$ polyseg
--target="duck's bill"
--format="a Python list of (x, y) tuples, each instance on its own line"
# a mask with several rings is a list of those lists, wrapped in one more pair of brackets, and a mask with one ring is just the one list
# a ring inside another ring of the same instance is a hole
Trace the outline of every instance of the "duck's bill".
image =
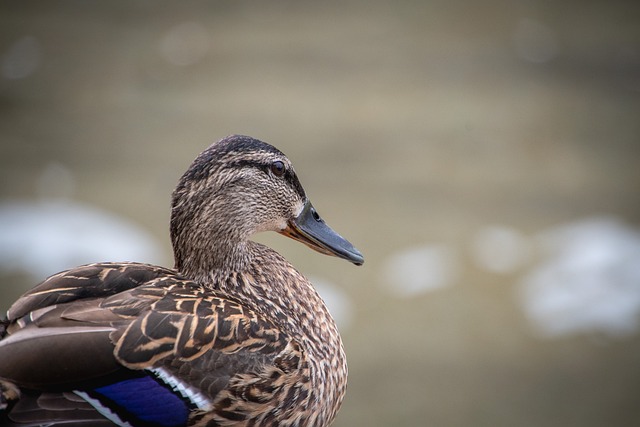
[(363, 255), (348, 241), (342, 237), (327, 225), (319, 216), (310, 202), (307, 201), (300, 215), (289, 223), (287, 227), (280, 233), (305, 244), (315, 250), (324, 254), (335, 256), (349, 261), (357, 265), (362, 265), (364, 261)]

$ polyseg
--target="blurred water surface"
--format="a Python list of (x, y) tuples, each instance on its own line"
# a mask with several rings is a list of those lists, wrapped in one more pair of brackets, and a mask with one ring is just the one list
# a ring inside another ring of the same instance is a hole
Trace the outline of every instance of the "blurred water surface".
[(0, 2), (0, 309), (6, 310), (13, 299), (47, 275), (81, 262), (131, 260), (173, 264), (168, 236), (169, 197), (177, 179), (193, 158), (210, 143), (230, 133), (248, 134), (275, 144), (291, 158), (307, 191), (326, 221), (361, 249), (367, 260), (361, 269), (307, 250), (279, 236), (256, 236), (282, 253), (318, 284), (340, 323), (350, 363), (349, 391), (335, 426), (591, 426), (640, 424), (640, 286), (640, 166), (640, 7), (630, 2), (567, 1), (400, 2), (138, 2)]

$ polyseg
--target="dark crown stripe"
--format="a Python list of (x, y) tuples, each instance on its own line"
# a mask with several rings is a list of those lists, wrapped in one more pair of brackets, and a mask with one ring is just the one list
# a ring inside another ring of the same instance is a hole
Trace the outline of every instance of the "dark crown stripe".
[[(206, 179), (212, 171), (211, 166), (215, 164), (220, 160), (232, 158), (241, 154), (244, 158), (250, 153), (255, 153), (256, 162), (247, 160), (246, 163), (252, 165), (259, 165), (258, 159), (264, 160), (264, 156), (259, 154), (267, 153), (271, 156), (285, 156), (282, 152), (269, 144), (247, 136), (239, 135), (232, 135), (221, 140), (215, 143), (198, 155), (190, 167), (185, 173), (183, 177), (189, 180), (197, 180)], [(241, 165), (242, 162), (231, 163)]]

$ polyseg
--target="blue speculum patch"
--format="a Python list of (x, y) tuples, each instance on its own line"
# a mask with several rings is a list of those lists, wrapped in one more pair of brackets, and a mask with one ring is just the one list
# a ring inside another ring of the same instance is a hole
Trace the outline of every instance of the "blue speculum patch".
[(105, 402), (98, 397), (101, 402), (125, 421), (131, 421), (135, 426), (135, 421), (169, 427), (185, 425), (189, 414), (189, 408), (186, 402), (169, 388), (151, 377), (145, 376), (137, 378), (130, 379), (94, 389), (95, 393), (105, 398), (110, 402)]

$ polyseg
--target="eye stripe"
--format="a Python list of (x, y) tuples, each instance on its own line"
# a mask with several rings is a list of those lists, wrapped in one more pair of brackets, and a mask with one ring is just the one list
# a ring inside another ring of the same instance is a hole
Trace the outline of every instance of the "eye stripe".
[[(255, 160), (242, 159), (227, 163), (226, 167), (230, 168), (253, 167), (263, 170), (265, 173), (269, 173), (272, 163), (265, 164), (265, 163)], [(296, 190), (303, 200), (307, 199), (306, 198), (306, 194), (293, 170), (285, 166), (284, 170), (283, 179), (289, 183)]]

